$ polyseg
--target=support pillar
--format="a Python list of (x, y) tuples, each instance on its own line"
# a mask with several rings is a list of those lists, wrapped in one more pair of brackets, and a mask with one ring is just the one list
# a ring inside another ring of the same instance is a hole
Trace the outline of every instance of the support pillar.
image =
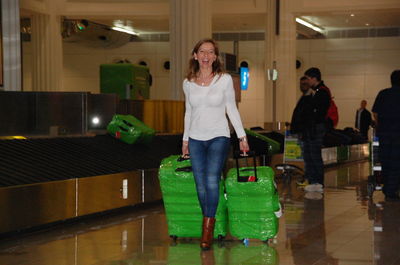
[(18, 91), (22, 90), (21, 79), (21, 51), (20, 28), (19, 0), (0, 0), (1, 8), (1, 21), (2, 27), (0, 37), (2, 38), (2, 42), (0, 42), (0, 60), (2, 60), (0, 67), (0, 89), (8, 91)]
[(32, 35), (33, 57), (33, 64), (32, 91), (62, 91), (63, 65), (63, 54), (62, 47), (61, 24), (61, 17), (57, 15), (37, 14), (33, 16), (31, 21), (32, 25)]
[[(275, 83), (266, 76), (266, 98), (269, 98), (266, 106), (272, 106), (265, 108), (265, 112), (266, 122), (283, 122), (290, 121), (292, 113), (296, 103), (296, 90), (297, 86), (296, 79), (296, 69), (295, 65), (296, 57), (296, 25), (295, 18), (293, 14), (290, 0), (267, 0), (267, 16), (265, 44), (265, 66), (266, 70), (275, 68), (278, 72), (278, 79)], [(279, 6), (278, 10), (277, 14), (277, 6)], [(279, 129), (275, 127), (272, 129)], [(277, 24), (279, 25), (278, 31)]]
[(201, 39), (206, 38), (211, 38), (212, 34), (211, 22), (211, 0), (170, 0), (170, 33), (171, 59), (170, 57), (171, 66), (170, 79), (171, 99), (179, 100), (183, 100), (182, 82), (186, 73), (191, 50), (196, 43)]

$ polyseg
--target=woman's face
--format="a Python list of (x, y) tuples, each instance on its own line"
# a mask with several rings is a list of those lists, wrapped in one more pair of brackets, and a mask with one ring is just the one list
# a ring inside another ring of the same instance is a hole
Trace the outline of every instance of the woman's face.
[(213, 63), (216, 59), (215, 49), (213, 44), (208, 42), (206, 42), (201, 45), (198, 50), (197, 53), (194, 54), (194, 57), (197, 61), (198, 60), (200, 67), (211, 67)]

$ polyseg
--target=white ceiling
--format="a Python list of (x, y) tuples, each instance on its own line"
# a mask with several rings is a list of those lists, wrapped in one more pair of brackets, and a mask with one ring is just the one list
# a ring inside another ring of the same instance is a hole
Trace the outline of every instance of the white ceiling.
[[(265, 15), (259, 14), (255, 14), (251, 15), (235, 15), (212, 17), (212, 24), (213, 32), (261, 32), (265, 31)], [(169, 19), (167, 18), (155, 17), (157, 18), (141, 17), (129, 17), (131, 18), (121, 19), (125, 24), (131, 24), (136, 31), (140, 33), (156, 33), (169, 32)], [(106, 25), (111, 26), (115, 20), (109, 19), (96, 19), (94, 18), (89, 20), (102, 24)]]
[[(341, 12), (329, 12), (310, 14), (297, 14), (298, 17), (301, 17), (310, 22), (327, 30), (349, 29), (360, 28), (377, 28), (400, 27), (400, 9), (393, 9), (389, 10), (361, 11), (354, 10), (350, 12), (345, 11)], [(212, 28), (213, 32), (264, 32), (266, 17), (264, 14), (237, 14), (221, 15), (212, 17)], [(148, 17), (144, 16), (112, 17), (106, 17), (82, 17), (79, 19), (85, 19), (109, 26), (112, 26), (114, 20), (122, 20), (129, 25), (129, 22), (138, 33), (163, 33), (169, 32), (169, 21), (168, 17)], [(151, 2), (168, 3), (170, 0), (67, 0), (68, 2), (107, 3), (133, 3), (147, 3)], [(256, 4), (257, 0), (231, 0), (232, 2), (237, 1), (245, 1)], [(298, 25), (298, 31), (304, 30), (304, 27)], [(22, 10), (21, 15), (25, 16)], [(221, 0), (212, 0), (216, 2)]]
[(340, 12), (322, 13), (305, 15), (301, 16), (308, 21), (312, 22), (317, 25), (322, 27), (327, 30), (347, 29), (356, 28), (366, 28), (370, 27), (377, 28), (400, 27), (400, 9), (393, 9), (391, 10), (386, 10), (366, 11)]
[[(400, 10), (386, 10), (388, 11), (364, 12), (338, 12), (298, 15), (302, 18), (326, 30), (350, 29), (359, 28), (377, 28), (400, 27)], [(261, 14), (252, 14), (250, 15), (230, 15), (213, 17), (212, 22), (213, 32), (265, 32), (265, 15)], [(169, 18), (132, 17), (123, 19), (127, 23), (131, 23), (138, 33), (169, 32)], [(98, 20), (94, 19), (95, 22), (107, 25), (112, 25), (113, 20), (109, 19), (102, 19)], [(298, 26), (299, 31), (302, 27)]]

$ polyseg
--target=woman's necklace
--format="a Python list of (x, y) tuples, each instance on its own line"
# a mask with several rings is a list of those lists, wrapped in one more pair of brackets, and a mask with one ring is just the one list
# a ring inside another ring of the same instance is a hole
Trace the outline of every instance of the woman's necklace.
[(198, 79), (201, 85), (201, 86), (205, 86), (210, 81), (212, 77), (212, 73), (209, 74), (205, 76), (200, 75), (202, 74), (199, 75)]

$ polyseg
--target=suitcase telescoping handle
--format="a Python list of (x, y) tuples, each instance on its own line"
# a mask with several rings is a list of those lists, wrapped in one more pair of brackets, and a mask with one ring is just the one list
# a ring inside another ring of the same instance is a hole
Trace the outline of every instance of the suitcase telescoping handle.
[[(250, 151), (247, 153), (247, 157), (242, 155), (244, 154), (239, 151), (235, 151), (234, 153), (234, 157), (236, 161), (237, 179), (238, 182), (257, 182), (258, 178), (257, 177), (256, 158), (255, 152), (254, 151)], [(239, 167), (239, 159), (246, 159), (246, 163), (248, 166), (248, 158), (253, 158), (253, 168), (249, 168), (241, 169)], [(248, 172), (246, 171), (250, 171), (254, 172), (254, 175), (248, 176), (242, 176), (241, 177), (240, 172)]]
[(184, 160), (189, 160), (190, 158), (190, 156), (189, 155), (185, 155), (185, 156), (182, 155), (178, 157), (180, 158), (177, 159), (178, 162), (186, 161)]
[[(192, 168), (191, 166), (187, 166), (185, 167), (178, 168), (174, 171), (179, 172), (192, 172)], [(190, 156), (188, 155), (184, 156), (178, 156), (180, 157), (176, 160), (179, 162), (185, 161), (190, 159)]]

